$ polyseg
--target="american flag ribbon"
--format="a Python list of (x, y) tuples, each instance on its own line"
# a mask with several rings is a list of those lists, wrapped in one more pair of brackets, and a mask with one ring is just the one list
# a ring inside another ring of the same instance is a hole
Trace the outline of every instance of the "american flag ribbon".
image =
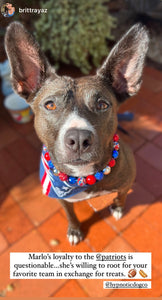
[(41, 181), (42, 186), (43, 190), (43, 194), (47, 195), (48, 197), (51, 187), (51, 182), (49, 174), (49, 167), (45, 161), (43, 154), (42, 153), (41, 159), (44, 166), (44, 173), (42, 178)]

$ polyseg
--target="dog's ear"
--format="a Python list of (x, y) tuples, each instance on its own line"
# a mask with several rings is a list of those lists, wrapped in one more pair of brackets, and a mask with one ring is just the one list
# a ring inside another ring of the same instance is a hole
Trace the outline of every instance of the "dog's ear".
[(20, 95), (26, 99), (32, 94), (36, 92), (41, 86), (44, 81), (50, 73), (50, 66), (47, 60), (43, 54), (40, 50), (40, 48), (38, 44), (30, 33), (25, 29), (23, 25), (18, 22), (14, 22), (9, 25), (6, 32), (5, 41), (5, 45), (7, 54), (10, 62), (11, 68), (11, 76), (14, 90)]
[(142, 82), (141, 79), (144, 62), (147, 50), (148, 50), (148, 44), (149, 40), (148, 33), (145, 27), (140, 24), (136, 24), (129, 30), (115, 46), (110, 53), (106, 60), (102, 66), (97, 72), (98, 76), (100, 76), (106, 82), (111, 85), (116, 95), (119, 102), (123, 101), (130, 96), (135, 95), (138, 91)]

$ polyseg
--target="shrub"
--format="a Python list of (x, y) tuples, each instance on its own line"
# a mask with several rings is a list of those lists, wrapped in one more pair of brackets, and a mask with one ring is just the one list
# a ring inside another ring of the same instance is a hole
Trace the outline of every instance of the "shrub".
[(93, 65), (97, 67), (100, 63), (102, 58), (106, 56), (108, 52), (108, 49), (106, 39), (112, 39), (111, 30), (115, 25), (115, 19), (109, 15), (107, 6), (104, 6), (104, 0), (51, 0), (41, 3), (41, 8), (47, 8), (49, 13), (42, 14), (35, 24), (37, 38), (41, 45), (43, 51), (50, 51), (55, 61), (57, 66), (59, 66), (59, 62), (63, 62), (67, 64), (72, 64), (80, 68), (83, 73), (88, 73), (91, 69)]

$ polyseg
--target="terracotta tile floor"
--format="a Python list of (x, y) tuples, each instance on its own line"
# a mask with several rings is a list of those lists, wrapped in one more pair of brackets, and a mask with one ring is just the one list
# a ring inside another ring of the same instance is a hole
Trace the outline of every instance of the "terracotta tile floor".
[[(34, 296), (71, 297), (105, 296), (114, 297), (162, 296), (162, 176), (162, 73), (147, 66), (144, 71), (144, 82), (138, 95), (129, 100), (120, 108), (120, 112), (129, 110), (135, 113), (134, 121), (120, 124), (129, 131), (130, 137), (120, 132), (120, 136), (131, 146), (135, 154), (137, 165), (137, 173), (136, 182), (129, 193), (124, 217), (119, 221), (115, 221), (108, 211), (107, 207), (112, 201), (114, 195), (108, 195), (75, 204), (76, 212), (82, 223), (82, 228), (87, 234), (84, 241), (74, 247), (70, 246), (66, 238), (67, 221), (63, 209), (57, 201), (46, 197), (42, 195), (38, 175), (39, 161), (41, 145), (33, 129), (33, 123), (22, 125), (15, 124), (2, 106), (3, 97), (1, 95), (0, 110), (0, 238), (0, 295), (4, 292), (8, 284), (13, 284), (13, 290), (5, 293), (7, 297)], [(74, 251), (83, 252), (92, 251), (123, 252), (152, 251), (153, 277), (151, 290), (103, 290), (102, 285), (103, 280), (9, 280), (9, 252), (21, 252)], [(53, 246), (53, 240), (57, 240), (59, 245)]]

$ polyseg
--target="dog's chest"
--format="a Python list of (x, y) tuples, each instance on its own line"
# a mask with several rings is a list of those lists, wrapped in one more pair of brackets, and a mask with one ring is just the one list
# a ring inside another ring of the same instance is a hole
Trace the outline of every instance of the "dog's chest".
[(109, 191), (103, 190), (104, 191), (92, 192), (89, 193), (85, 191), (77, 194), (71, 197), (65, 198), (63, 199), (69, 202), (76, 202), (89, 199), (92, 198), (100, 196), (111, 193), (113, 191)]

